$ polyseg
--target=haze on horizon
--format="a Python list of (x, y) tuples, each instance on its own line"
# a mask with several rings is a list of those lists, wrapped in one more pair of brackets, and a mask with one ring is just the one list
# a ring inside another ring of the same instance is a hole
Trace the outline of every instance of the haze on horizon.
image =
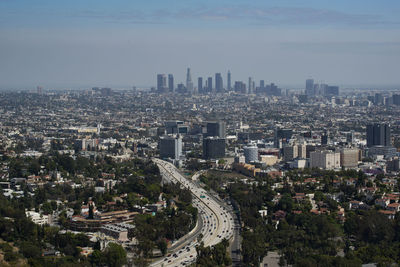
[(240, 80), (246, 81), (250, 75), (257, 81), (261, 79), (283, 85), (303, 85), (305, 80), (311, 77), (318, 81), (341, 85), (400, 85), (399, 65), (400, 59), (400, 1), (375, 1), (371, 0), (333, 1), (318, 0), (280, 1), (211, 0), (201, 1), (187, 0), (117, 1), (93, 0), (88, 1), (16, 0), (0, 0), (0, 89), (42, 86), (46, 88), (105, 86), (155, 86), (157, 73), (173, 73), (177, 82), (185, 81), (186, 67), (191, 67), (194, 82), (198, 76), (209, 77), (220, 71), (226, 80), (226, 71), (231, 70), (233, 81)]

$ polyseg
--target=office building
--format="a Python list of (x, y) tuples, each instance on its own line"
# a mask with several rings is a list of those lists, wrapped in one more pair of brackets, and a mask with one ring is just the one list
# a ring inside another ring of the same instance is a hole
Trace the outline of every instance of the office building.
[(226, 126), (225, 122), (221, 121), (217, 121), (219, 122), (207, 122), (206, 126), (207, 130), (207, 132), (206, 136), (216, 136), (220, 138), (225, 138), (226, 134)]
[(298, 154), (298, 158), (302, 158), (305, 159), (306, 157), (306, 147), (308, 147), (304, 144), (300, 145), (297, 146)]
[(159, 92), (163, 92), (167, 87), (167, 79), (165, 74), (157, 74), (157, 91)]
[(209, 93), (213, 91), (213, 88), (212, 77), (208, 77), (207, 84), (207, 92), (209, 92)]
[(182, 154), (182, 138), (178, 135), (176, 136), (164, 136), (160, 137), (159, 150), (160, 148), (160, 157), (162, 158), (166, 158), (179, 159)]
[(308, 96), (313, 96), (315, 95), (314, 84), (314, 80), (312, 79), (307, 79), (306, 81), (306, 85), (305, 94)]
[(367, 125), (366, 133), (367, 137), (367, 145), (368, 147), (379, 146), (391, 146), (391, 142), (390, 138), (391, 138), (390, 130), (390, 126), (387, 124), (374, 123), (376, 124), (371, 124)]
[(368, 157), (373, 158), (377, 158), (375, 157), (381, 156), (385, 158), (391, 158), (396, 156), (397, 154), (397, 150), (395, 147), (387, 146), (382, 146), (378, 145), (376, 146), (375, 146), (368, 148), (367, 153)]
[(339, 96), (339, 87), (337, 86), (330, 86), (326, 84), (322, 84), (323, 88), (324, 96)]
[(229, 70), (228, 69), (227, 78), (227, 90), (230, 91), (232, 90), (231, 83), (231, 74)]
[(341, 167), (340, 154), (341, 153), (329, 151), (315, 151), (310, 153), (310, 167), (312, 168), (317, 167), (315, 168), (330, 169), (334, 169), (339, 168)]
[(215, 76), (215, 88), (217, 93), (219, 93), (223, 92), (223, 80), (221, 74), (222, 73), (216, 73)]
[(329, 133), (330, 132), (326, 131), (321, 135), (321, 145), (327, 145), (329, 141)]
[(203, 79), (204, 78), (200, 77), (198, 79), (198, 93), (203, 93)]
[(374, 99), (374, 104), (377, 105), (383, 105), (384, 103), (384, 98), (382, 94), (383, 93), (376, 93)]
[(174, 78), (172, 74), (168, 74), (168, 86), (169, 92), (174, 92)]
[(234, 87), (234, 91), (237, 93), (246, 94), (247, 90), (246, 92), (246, 84), (243, 82), (239, 81), (235, 81)]
[(193, 93), (193, 81), (192, 83), (190, 68), (187, 68), (186, 82), (186, 86), (188, 93)]
[(286, 129), (276, 128), (274, 134), (274, 147), (278, 148), (282, 148), (282, 143), (289, 143), (287, 142), (291, 139), (293, 131), (290, 129)]
[(298, 157), (298, 148), (295, 144), (295, 146), (293, 146), (288, 145), (283, 147), (283, 154), (284, 158), (283, 158), (285, 162), (290, 161)]
[(222, 138), (210, 136), (203, 139), (203, 158), (206, 159), (214, 159), (223, 158), (225, 155), (225, 138)]
[(394, 105), (400, 105), (400, 95), (398, 94), (393, 94), (392, 99), (394, 100), (392, 100)]
[(249, 163), (253, 162), (258, 161), (258, 147), (256, 146), (247, 146), (243, 148), (245, 159), (245, 163)]
[(180, 133), (179, 131), (179, 127), (187, 126), (185, 125), (184, 125), (183, 121), (167, 121), (163, 123), (166, 131), (166, 134), (176, 134)]
[(253, 92), (253, 82), (251, 77), (249, 77), (248, 80), (248, 94), (252, 94)]
[(340, 150), (340, 156), (341, 166), (347, 168), (354, 168), (358, 166), (359, 154), (359, 150), (357, 149), (353, 149), (345, 148)]

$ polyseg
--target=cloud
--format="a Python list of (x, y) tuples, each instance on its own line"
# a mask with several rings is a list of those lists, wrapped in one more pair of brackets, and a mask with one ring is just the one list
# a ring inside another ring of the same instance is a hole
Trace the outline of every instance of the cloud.
[(389, 41), (387, 42), (377, 42), (365, 41), (361, 42), (347, 41), (338, 41), (336, 42), (282, 42), (278, 45), (284, 49), (296, 51), (302, 51), (319, 54), (346, 54), (371, 55), (375, 54), (382, 55), (394, 55), (399, 54), (400, 50), (400, 42)]
[(378, 25), (399, 24), (399, 22), (387, 21), (382, 16), (373, 14), (354, 14), (325, 9), (289, 7), (269, 7), (271, 8), (240, 6), (233, 7), (207, 8), (201, 8), (187, 9), (176, 13), (175, 17), (179, 19), (206, 19), (211, 17), (222, 18), (233, 21), (245, 21), (258, 24), (271, 24), (275, 25), (279, 24), (284, 25), (353, 25), (357, 26), (364, 25)]
[(234, 23), (252, 25), (288, 25), (313, 26), (317, 25), (326, 26), (354, 26), (358, 27), (363, 26), (398, 26), (400, 22), (388, 20), (383, 16), (375, 14), (359, 14), (342, 12), (328, 9), (322, 9), (303, 7), (266, 7), (248, 6), (212, 7), (202, 6), (200, 7), (186, 8), (174, 10), (164, 9), (160, 9), (147, 12), (136, 11), (127, 11), (109, 14), (101, 12), (87, 11), (73, 15), (74, 17), (98, 19), (108, 22), (133, 23), (170, 23), (186, 21), (187, 22), (207, 22), (209, 21)]

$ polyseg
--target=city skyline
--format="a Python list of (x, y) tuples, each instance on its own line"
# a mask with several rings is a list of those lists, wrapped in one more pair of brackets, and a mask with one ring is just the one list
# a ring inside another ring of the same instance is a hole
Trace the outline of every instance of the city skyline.
[(332, 3), (321, 1), (300, 1), (294, 4), (290, 1), (254, 1), (250, 4), (245, 1), (203, 1), (199, 3), (192, 1), (153, 1), (149, 3), (134, 3), (126, 1), (84, 1), (55, 2), (39, 0), (34, 3), (29, 1), (0, 1), (0, 12), (1, 16), (0, 33), (3, 37), (0, 46), (0, 89), (35, 87), (39, 84), (45, 88), (80, 88), (94, 86), (125, 87), (135, 86), (142, 87), (154, 86), (154, 74), (163, 72), (174, 73), (176, 81), (185, 82), (185, 69), (190, 66), (194, 77), (205, 77), (207, 73), (225, 73), (230, 69), (234, 80), (245, 80), (250, 76), (256, 80), (263, 79), (284, 85), (302, 88), (304, 79), (318, 76), (320, 81), (346, 86), (395, 86), (400, 84), (397, 73), (400, 51), (400, 22), (396, 15), (400, 9), (400, 4), (392, 1), (336, 1)]

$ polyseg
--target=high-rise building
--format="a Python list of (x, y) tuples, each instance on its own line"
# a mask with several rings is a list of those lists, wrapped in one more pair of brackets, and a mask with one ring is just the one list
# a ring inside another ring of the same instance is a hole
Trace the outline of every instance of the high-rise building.
[(168, 74), (168, 88), (170, 92), (174, 92), (174, 78), (172, 74)]
[(216, 73), (215, 76), (215, 86), (216, 92), (220, 93), (221, 92), (223, 91), (223, 82), (222, 78), (221, 73)]
[(325, 96), (339, 96), (339, 87), (337, 86), (330, 86), (326, 84), (321, 84), (320, 86), (320, 90), (323, 94)]
[(225, 138), (213, 137), (210, 136), (203, 139), (203, 158), (206, 159), (216, 159), (221, 158), (225, 156)]
[(391, 146), (391, 138), (390, 127), (388, 124), (374, 123), (376, 124), (371, 124), (367, 125), (366, 133), (367, 137), (367, 145), (368, 147), (379, 146)]
[(298, 150), (298, 158), (302, 158), (305, 159), (306, 157), (306, 145), (304, 144), (300, 145), (297, 146)]
[(250, 163), (256, 161), (258, 161), (258, 147), (256, 146), (250, 145), (252, 146), (245, 146), (243, 149), (244, 154), (245, 158), (245, 163)]
[(249, 77), (248, 82), (248, 94), (252, 94), (253, 92), (253, 82), (251, 77)]
[(159, 145), (160, 151), (160, 157), (162, 158), (166, 158), (179, 159), (182, 154), (182, 139), (179, 135), (177, 136), (164, 136), (160, 137), (160, 141)]
[(374, 103), (376, 105), (383, 105), (384, 103), (384, 98), (382, 94), (383, 93), (377, 93), (375, 94)]
[(283, 149), (284, 161), (291, 161), (298, 157), (298, 147), (296, 146), (286, 145), (288, 146), (284, 146)]
[(307, 79), (306, 82), (306, 87), (305, 94), (308, 96), (313, 96), (315, 95), (314, 84), (314, 80), (312, 79)]
[(316, 152), (311, 152), (310, 157), (310, 167), (313, 168), (313, 167), (325, 169), (331, 169), (340, 168), (341, 164), (340, 158), (340, 154), (339, 152), (325, 151), (314, 151)]
[(189, 93), (193, 93), (193, 81), (192, 83), (190, 68), (187, 68), (186, 82), (186, 86), (187, 90)]
[(227, 90), (230, 91), (232, 90), (231, 83), (231, 73), (228, 69), (227, 78)]
[(203, 93), (203, 79), (204, 78), (200, 77), (198, 79), (198, 93)]
[(234, 90), (235, 92), (245, 94), (246, 92), (246, 84), (243, 82), (239, 81), (235, 81), (234, 88)]
[(213, 90), (213, 88), (212, 77), (208, 77), (207, 84), (207, 92), (212, 92)]
[(157, 89), (159, 92), (163, 92), (166, 89), (167, 85), (167, 79), (165, 74), (157, 74)]
[(226, 132), (226, 127), (225, 122), (221, 121), (217, 121), (219, 122), (207, 122), (206, 128), (207, 126), (207, 132), (206, 136), (216, 136), (220, 138), (225, 138)]
[(324, 131), (321, 136), (321, 145), (327, 145), (329, 141), (329, 131)]
[(274, 134), (274, 145), (276, 148), (280, 148), (282, 147), (282, 143), (288, 143), (292, 136), (293, 132), (291, 129), (286, 129), (276, 128)]
[(345, 149), (341, 149), (340, 153), (341, 165), (342, 167), (349, 168), (353, 168), (358, 166), (359, 152), (359, 150), (358, 149), (354, 149), (344, 148)]
[(260, 80), (260, 87), (262, 90), (265, 86), (265, 81), (264, 80)]
[(393, 97), (393, 104), (396, 105), (400, 105), (400, 95), (398, 94), (393, 94), (392, 99)]

